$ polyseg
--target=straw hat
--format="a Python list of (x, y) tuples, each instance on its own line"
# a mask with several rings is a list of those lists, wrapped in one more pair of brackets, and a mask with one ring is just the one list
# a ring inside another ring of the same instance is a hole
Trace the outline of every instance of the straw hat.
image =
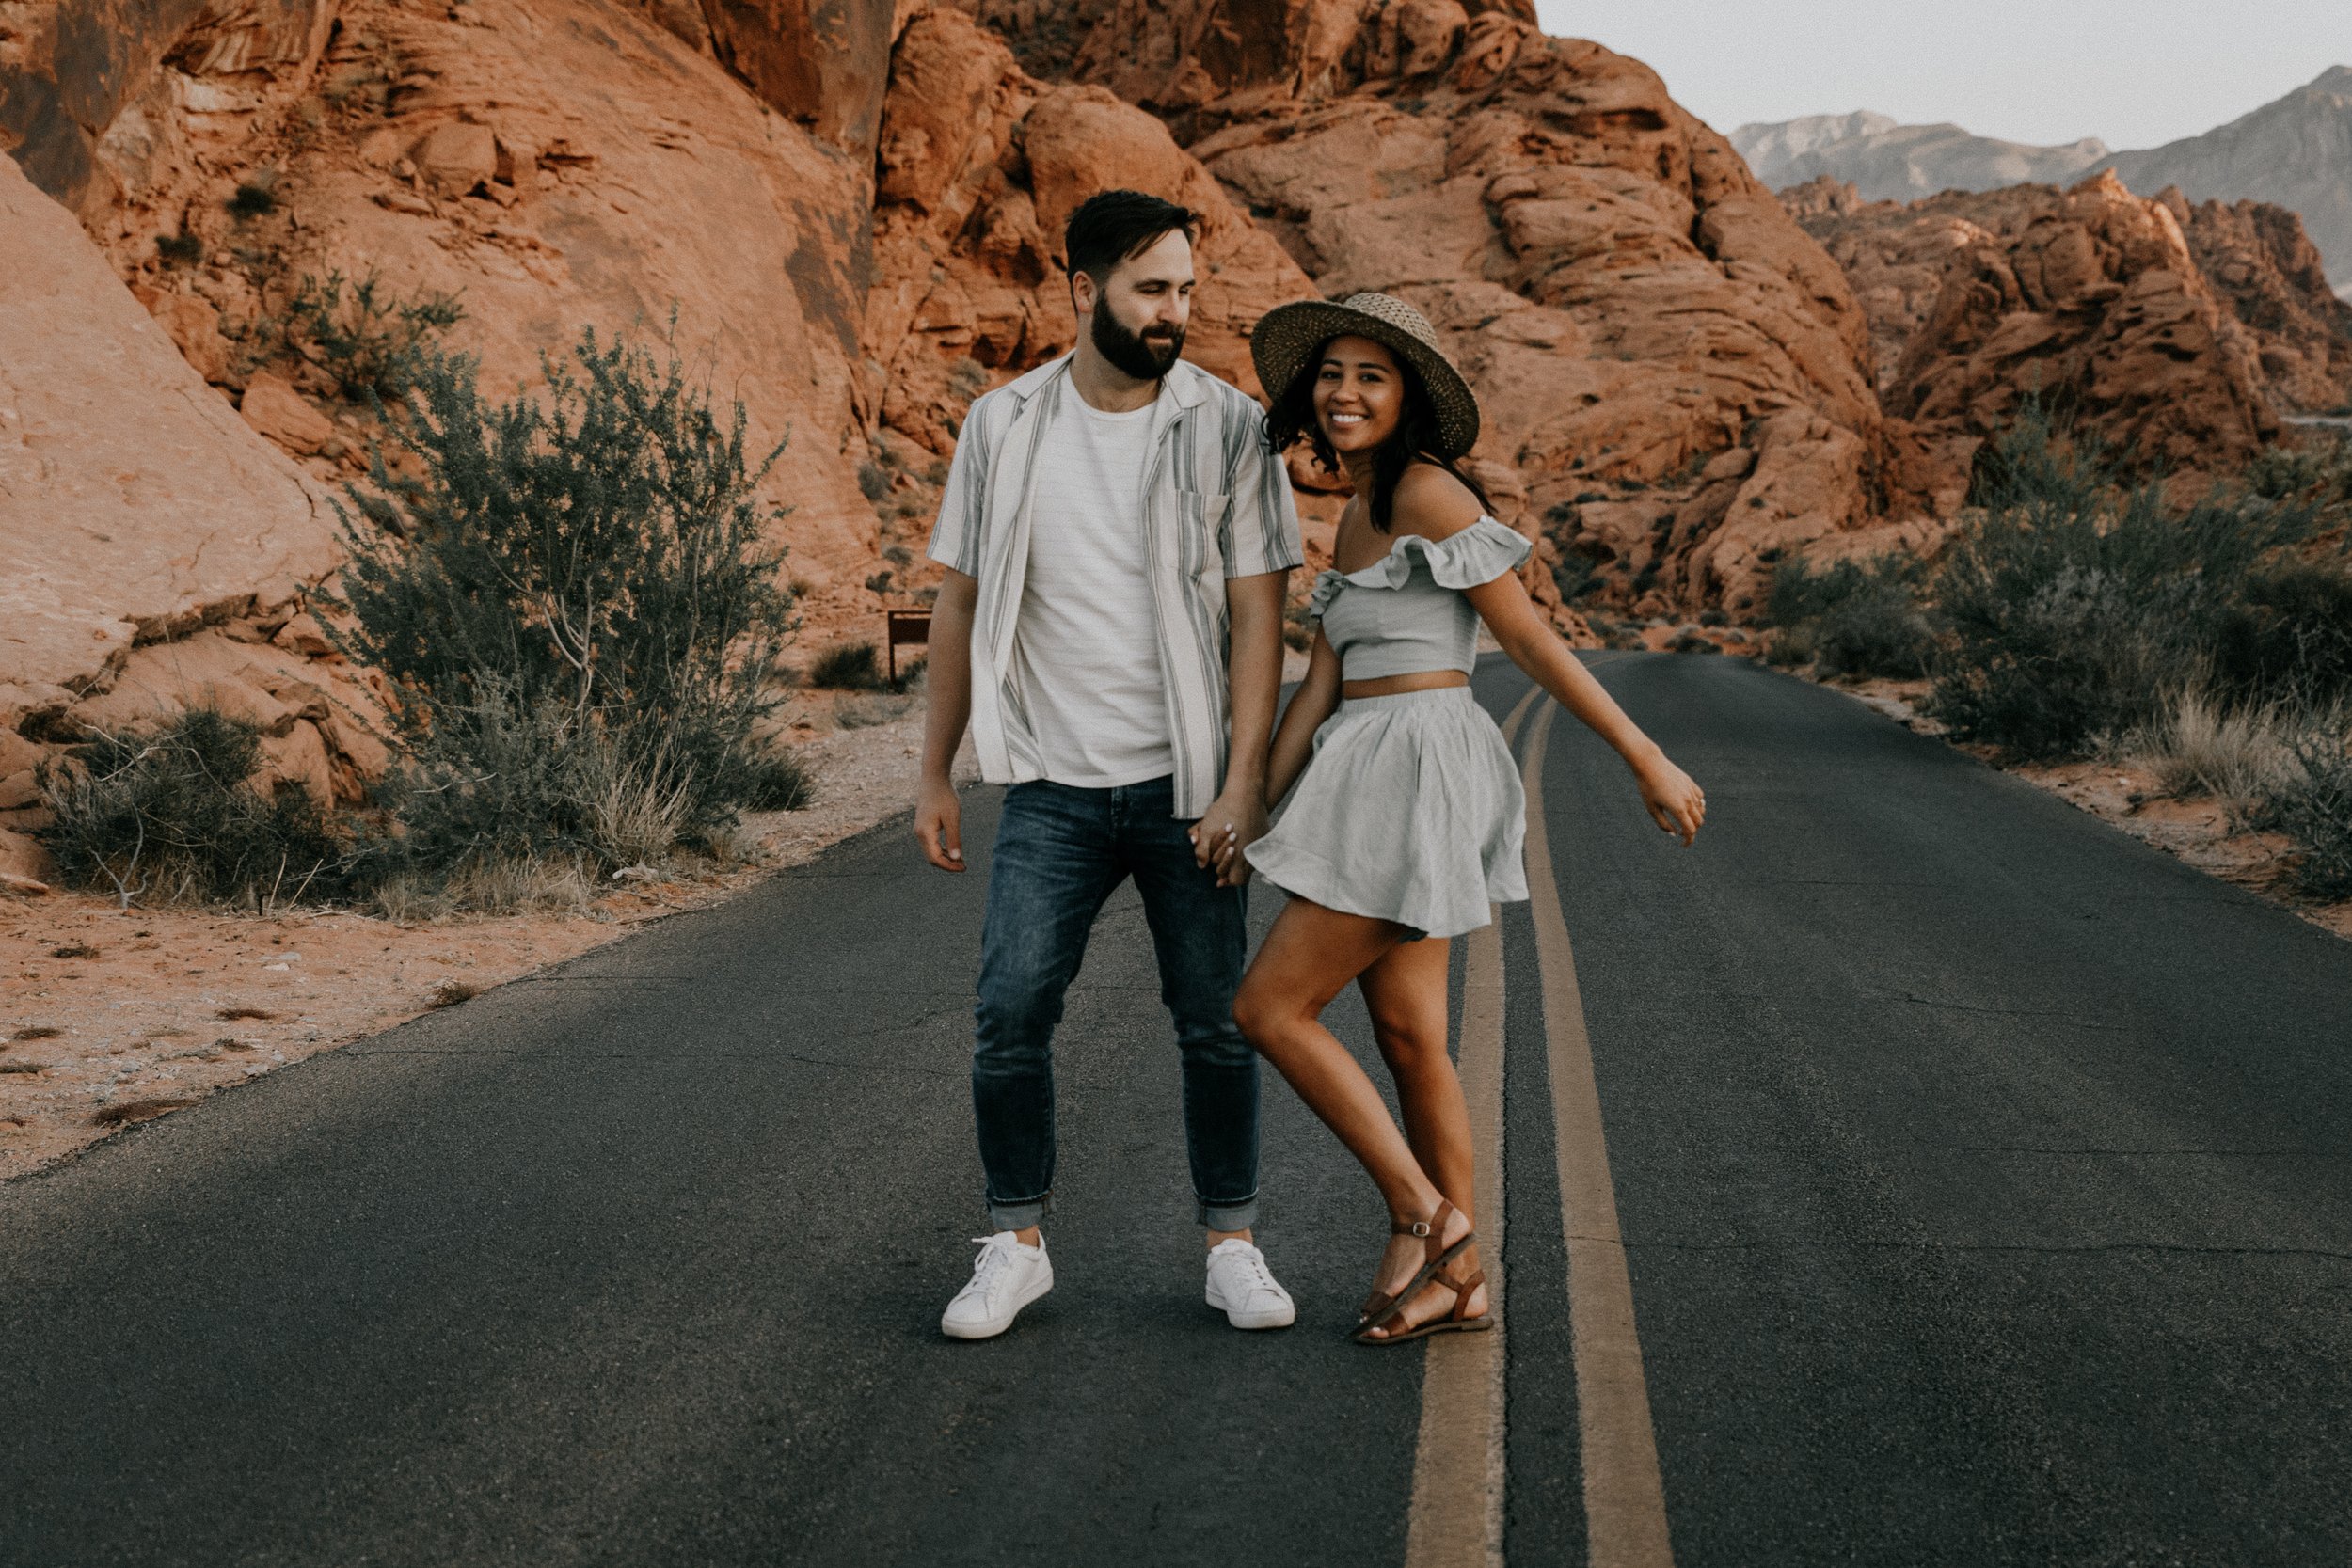
[(1441, 456), (1454, 459), (1470, 451), (1481, 428), (1478, 403), (1465, 380), (1439, 349), (1434, 327), (1421, 311), (1402, 299), (1384, 293), (1364, 291), (1336, 301), (1308, 300), (1279, 305), (1262, 317), (1251, 333), (1251, 349), (1258, 378), (1272, 401), (1279, 402), (1324, 344), (1340, 336), (1360, 336), (1384, 344), (1414, 368), (1428, 391), (1438, 418)]

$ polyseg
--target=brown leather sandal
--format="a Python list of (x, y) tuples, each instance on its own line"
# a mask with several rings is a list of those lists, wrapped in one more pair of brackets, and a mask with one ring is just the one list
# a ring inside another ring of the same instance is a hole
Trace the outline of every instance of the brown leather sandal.
[(1490, 1303), (1489, 1309), (1475, 1316), (1465, 1316), (1472, 1292), (1486, 1282), (1483, 1269), (1461, 1280), (1442, 1272), (1433, 1275), (1428, 1283), (1453, 1290), (1455, 1298), (1452, 1311), (1396, 1333), (1373, 1336), (1370, 1330), (1383, 1325), (1400, 1313), (1409, 1296), (1400, 1301), (1377, 1321), (1363, 1324), (1353, 1337), (1359, 1342), (1378, 1345), (1402, 1343), (1444, 1332), (1479, 1332), (1494, 1327), (1494, 1318)]
[[(1475, 1242), (1475, 1230), (1470, 1230), (1450, 1245), (1443, 1244), (1442, 1236), (1447, 1216), (1458, 1211), (1443, 1197), (1428, 1221), (1392, 1223), (1391, 1234), (1417, 1236), (1424, 1240), (1424, 1261), (1414, 1276), (1395, 1292), (1385, 1294), (1375, 1291), (1360, 1307), (1358, 1325), (1350, 1337), (1361, 1339), (1366, 1330), (1389, 1320), (1446, 1265)], [(1381, 1343), (1386, 1339), (1370, 1339), (1363, 1342)]]

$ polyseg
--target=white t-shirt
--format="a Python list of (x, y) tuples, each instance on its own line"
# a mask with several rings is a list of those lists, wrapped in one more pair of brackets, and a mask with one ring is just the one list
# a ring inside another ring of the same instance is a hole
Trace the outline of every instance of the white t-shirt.
[(1105, 788), (1141, 783), (1174, 771), (1142, 511), (1154, 404), (1125, 413), (1104, 413), (1067, 386), (1052, 429), (1041, 433), (1025, 584), (1015, 629), (1014, 677), (1025, 701), (1045, 779), (1073, 786)]

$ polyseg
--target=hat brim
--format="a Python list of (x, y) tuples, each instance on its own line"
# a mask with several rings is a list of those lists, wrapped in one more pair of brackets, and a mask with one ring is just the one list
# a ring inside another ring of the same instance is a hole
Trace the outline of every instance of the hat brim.
[(1419, 372), (1436, 411), (1442, 450), (1437, 454), (1452, 460), (1466, 454), (1474, 447), (1482, 422), (1477, 401), (1468, 383), (1443, 355), (1397, 325), (1369, 312), (1335, 301), (1307, 300), (1283, 304), (1266, 312), (1252, 330), (1250, 341), (1254, 370), (1271, 403), (1279, 403), (1325, 345), (1339, 336), (1363, 337), (1384, 344)]

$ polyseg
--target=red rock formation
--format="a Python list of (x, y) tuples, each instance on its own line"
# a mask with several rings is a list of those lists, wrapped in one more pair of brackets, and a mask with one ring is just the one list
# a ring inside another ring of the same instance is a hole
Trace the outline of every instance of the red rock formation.
[(1200, 279), (1185, 353), (1194, 361), (1254, 391), (1247, 334), (1266, 308), (1312, 292), (1309, 281), (1275, 241), (1257, 228), (1157, 120), (1099, 87), (1041, 85), (1019, 69), (1006, 45), (957, 10), (931, 10), (914, 19), (899, 41), (882, 126), (874, 245), (879, 281), (867, 298), (866, 352), (888, 366), (881, 418), (886, 425), (935, 453), (951, 450), (955, 423), (978, 389), (1069, 348), (1074, 325), (1058, 241), (1069, 215), (1089, 194), (1120, 186), (1150, 190), (1202, 214), (1196, 261)]
[[(1760, 557), (1846, 527), (1871, 511), (1883, 433), (1863, 356), (1866, 323), (1840, 273), (1754, 180), (1722, 139), (1674, 103), (1653, 71), (1589, 42), (1547, 38), (1519, 19), (1424, 4), (1379, 6), (1327, 66), (1214, 102), (1215, 129), (1191, 149), (1289, 246), (1325, 293), (1376, 287), (1411, 298), (1430, 314), (1479, 391), (1488, 419), (1479, 455), (1508, 466), (1560, 543), (1610, 562), (1614, 580), (1681, 603), (1754, 601), (1767, 568)], [(1748, 454), (1736, 505), (1719, 510), (1707, 529), (1675, 533), (1663, 517), (1695, 497), (1701, 468), (1734, 448)]]
[[(2047, 230), (2035, 245), (2049, 245), (2059, 228), (2078, 229), (2120, 282), (2149, 271), (2190, 278), (2180, 307), (2198, 320), (2189, 336), (2213, 340), (2193, 369), (2143, 364), (2162, 385), (2152, 396), (2189, 400), (2162, 449), (2201, 467), (2225, 466), (2248, 453), (2257, 432), (2268, 428), (2258, 412), (2240, 420), (2213, 411), (2236, 400), (2239, 370), (2253, 375), (2273, 402), (2285, 408), (2332, 408), (2352, 390), (2352, 310), (2329, 293), (2318, 257), (2293, 214), (2263, 203), (2188, 205), (2173, 191), (2143, 203), (2097, 180), (2068, 193), (2031, 184), (1979, 194), (1950, 193), (1912, 204), (1859, 201), (1851, 186), (1823, 179), (1782, 192), (1781, 201), (1842, 266), (1868, 314), (1879, 388), (1892, 413), (1907, 406), (1895, 396), (1905, 356), (1916, 343), (1922, 364), (1943, 359), (1962, 346), (1950, 341), (1921, 341), (1955, 268), (1974, 268), (1979, 252), (2009, 252), (2039, 225)], [(2124, 297), (2102, 285), (2083, 292), (2061, 311), (2072, 322), (2067, 338), (2095, 339), (2106, 309)], [(2131, 410), (2102, 404), (2083, 410), (2120, 439), (2139, 434)], [(2017, 372), (2055, 388), (2050, 352), (2021, 359)], [(2151, 212), (2160, 205), (2185, 240), (2188, 262), (2157, 230)], [(2167, 341), (2166, 360), (2175, 366), (2190, 339), (2177, 332)], [(2124, 335), (2120, 317), (2114, 341), (2085, 350), (2094, 356), (2120, 353)], [(2220, 444), (2201, 453), (2196, 446), (2219, 419)], [(2204, 323), (2208, 294), (2220, 314)], [(2079, 242), (2070, 237), (2060, 247), (2074, 254)]]
[(294, 621), (305, 596), (337, 563), (333, 521), (323, 489), (244, 423), (121, 285), (69, 212), (32, 187), (14, 163), (0, 158), (0, 863), (19, 867), (36, 858), (15, 833), (44, 823), (33, 772), (56, 744), (203, 697), (261, 718), (277, 776), (301, 783), (322, 800), (358, 799), (360, 773), (383, 762), (356, 718), (373, 700), (342, 671), (268, 641)]
[(2352, 305), (2335, 294), (2328, 283), (2324, 261), (2296, 214), (2281, 206), (2249, 200), (2188, 204), (2175, 186), (2155, 196), (2183, 228), (2200, 270), (2252, 338), (2265, 381), (2274, 399), (2291, 410), (2333, 411), (2352, 404)]
[(338, 8), (332, 0), (59, 0), (54, 5), (11, 5), (0, 11), (0, 140), (37, 186), (64, 202), (102, 237), (118, 222), (135, 228), (141, 215), (166, 206), (196, 172), (233, 152), (308, 88)]
[(701, 53), (720, 60), (767, 103), (811, 129), (819, 138), (866, 159), (873, 153), (896, 30), (904, 20), (886, 0), (641, 0), (646, 12), (659, 24)]
[(1986, 436), (2007, 422), (2029, 390), (2066, 401), (2094, 428), (2140, 456), (2184, 469), (2231, 466), (2249, 458), (2278, 428), (2251, 359), (2229, 325), (2232, 319), (2201, 277), (2170, 212), (2132, 196), (2112, 175), (2103, 173), (2064, 193), (2016, 187), (2008, 221), (1958, 251), (1928, 318), (1899, 363), (1885, 401), (1889, 411), (1927, 425), (1950, 425)]

